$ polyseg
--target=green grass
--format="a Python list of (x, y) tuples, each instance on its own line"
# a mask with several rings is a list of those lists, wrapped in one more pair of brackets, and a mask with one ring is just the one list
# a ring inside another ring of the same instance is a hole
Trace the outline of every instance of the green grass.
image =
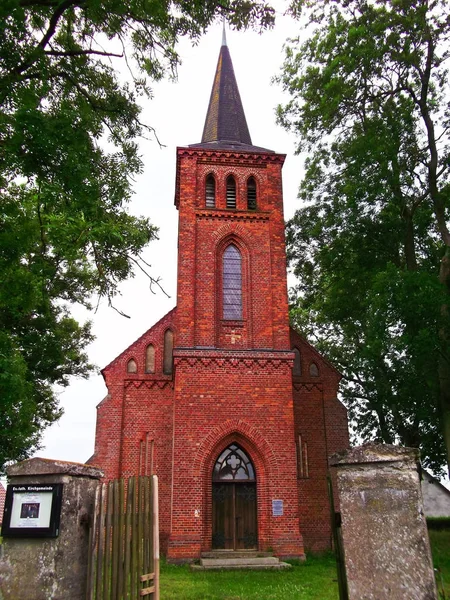
[[(429, 533), (434, 565), (435, 569), (437, 569), (436, 576), (437, 583), (440, 594), (440, 598), (450, 600), (450, 530), (430, 530)], [(443, 590), (446, 595), (441, 595)]]
[(305, 563), (294, 563), (292, 569), (288, 571), (245, 571), (191, 572), (188, 566), (179, 566), (163, 564), (161, 571), (161, 600), (292, 600), (338, 600), (338, 594), (335, 561), (332, 553), (318, 557), (309, 557)]
[[(291, 571), (247, 571), (191, 572), (188, 566), (176, 566), (163, 563), (161, 569), (161, 600), (311, 600), (339, 600), (335, 561), (332, 553), (320, 556), (309, 556), (306, 562), (293, 564)], [(450, 530), (430, 530), (430, 537), (434, 564), (437, 574), (438, 589), (441, 593), (440, 599), (450, 600)]]

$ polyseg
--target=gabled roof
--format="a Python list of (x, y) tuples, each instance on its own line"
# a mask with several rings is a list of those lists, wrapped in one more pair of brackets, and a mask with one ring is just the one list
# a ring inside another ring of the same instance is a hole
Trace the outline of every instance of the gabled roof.
[(237, 84), (231, 59), (224, 32), (223, 38), (217, 65), (202, 137), (201, 143), (190, 145), (191, 148), (240, 150), (246, 152), (273, 152), (264, 148), (253, 146)]

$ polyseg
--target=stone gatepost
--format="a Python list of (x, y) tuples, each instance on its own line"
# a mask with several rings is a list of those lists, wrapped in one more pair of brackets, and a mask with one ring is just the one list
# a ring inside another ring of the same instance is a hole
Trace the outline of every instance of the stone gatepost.
[(349, 600), (435, 600), (437, 595), (426, 522), (424, 517), (418, 469), (419, 454), (417, 450), (389, 445), (366, 444), (331, 457), (331, 465), (336, 467), (338, 493), (340, 502), (341, 524), (345, 566), (348, 586)]
[[(54, 484), (62, 484), (61, 505), (60, 519), (56, 537), (4, 537), (0, 550), (0, 600), (84, 600), (86, 592), (88, 553), (89, 521), (93, 513), (96, 489), (103, 474), (99, 469), (83, 464), (34, 458), (13, 465), (7, 470), (9, 481), (17, 490), (26, 489), (42, 489), (49, 488)], [(23, 515), (17, 514), (16, 519), (19, 527), (24, 525)], [(33, 508), (33, 504), (24, 504), (25, 508), (29, 507)]]

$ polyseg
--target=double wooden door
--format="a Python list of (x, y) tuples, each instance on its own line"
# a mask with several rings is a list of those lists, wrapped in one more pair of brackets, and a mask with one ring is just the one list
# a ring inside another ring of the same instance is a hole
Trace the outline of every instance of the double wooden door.
[(212, 496), (212, 512), (213, 529), (212, 546), (216, 549), (228, 549), (233, 550), (257, 548), (257, 524), (256, 501), (256, 483), (245, 481), (232, 481), (228, 482), (213, 483)]

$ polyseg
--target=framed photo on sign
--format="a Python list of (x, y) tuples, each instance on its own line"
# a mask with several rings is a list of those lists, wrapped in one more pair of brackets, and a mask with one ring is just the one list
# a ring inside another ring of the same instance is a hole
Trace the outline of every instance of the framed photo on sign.
[(7, 486), (2, 529), (2, 537), (57, 537), (59, 532), (61, 505), (63, 484), (58, 483), (54, 484), (11, 484)]

